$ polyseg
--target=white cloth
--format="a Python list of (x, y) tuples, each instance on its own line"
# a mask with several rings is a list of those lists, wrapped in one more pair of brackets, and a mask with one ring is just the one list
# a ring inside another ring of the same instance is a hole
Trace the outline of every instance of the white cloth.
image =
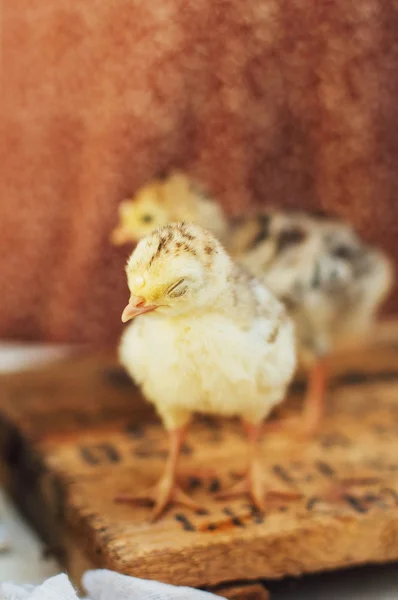
[[(140, 579), (123, 575), (107, 570), (95, 570), (86, 572), (83, 578), (83, 584), (89, 596), (86, 600), (213, 600), (221, 598), (213, 594), (184, 587), (177, 587), (153, 581)], [(11, 583), (0, 583), (0, 600), (78, 600), (78, 595), (65, 574), (61, 574), (49, 579), (39, 586), (17, 586)]]

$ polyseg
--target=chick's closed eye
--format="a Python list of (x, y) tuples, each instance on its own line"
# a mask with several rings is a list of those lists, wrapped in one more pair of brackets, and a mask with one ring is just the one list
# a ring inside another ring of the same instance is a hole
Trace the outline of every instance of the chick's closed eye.
[(187, 282), (185, 278), (181, 278), (181, 279), (174, 283), (168, 288), (167, 292), (168, 296), (169, 296), (173, 298), (179, 297), (183, 295), (187, 292), (188, 288)]

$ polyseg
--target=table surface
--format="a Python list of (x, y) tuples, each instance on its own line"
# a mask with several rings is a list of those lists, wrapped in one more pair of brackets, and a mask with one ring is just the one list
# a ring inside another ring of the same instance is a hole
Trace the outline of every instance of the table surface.
[[(270, 586), (273, 600), (349, 600), (359, 599), (364, 600), (398, 600), (398, 565), (389, 565), (381, 567), (366, 568), (274, 583)], [(42, 544), (0, 491), (0, 517), (10, 541), (10, 550), (0, 554), (0, 581), (13, 581), (17, 583), (38, 583), (60, 571), (59, 567), (54, 560), (42, 558)], [(64, 356), (69, 350), (64, 346), (14, 344), (2, 343), (0, 347), (0, 373), (35, 367)]]

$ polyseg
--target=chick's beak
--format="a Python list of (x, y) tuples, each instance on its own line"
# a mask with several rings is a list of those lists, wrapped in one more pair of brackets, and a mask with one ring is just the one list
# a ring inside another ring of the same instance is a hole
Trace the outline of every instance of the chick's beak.
[(156, 310), (157, 306), (145, 304), (145, 299), (142, 297), (132, 295), (129, 300), (128, 304), (123, 311), (121, 319), (123, 323), (128, 321), (141, 314), (151, 311)]

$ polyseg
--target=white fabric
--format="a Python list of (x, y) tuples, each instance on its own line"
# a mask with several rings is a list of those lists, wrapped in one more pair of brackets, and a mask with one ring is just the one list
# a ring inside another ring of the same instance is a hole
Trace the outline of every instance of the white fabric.
[[(210, 600), (220, 598), (219, 596), (185, 587), (177, 587), (157, 582), (130, 577), (106, 570), (87, 571), (83, 578), (83, 584), (89, 596), (86, 600)], [(76, 592), (65, 574), (61, 574), (49, 579), (39, 586), (17, 586), (11, 583), (0, 583), (0, 600), (79, 600)]]
[(73, 587), (65, 574), (61, 574), (46, 580), (41, 586), (31, 586), (27, 585), (21, 586), (17, 586), (11, 583), (4, 583), (0, 585), (0, 600), (77, 600), (77, 595)]

